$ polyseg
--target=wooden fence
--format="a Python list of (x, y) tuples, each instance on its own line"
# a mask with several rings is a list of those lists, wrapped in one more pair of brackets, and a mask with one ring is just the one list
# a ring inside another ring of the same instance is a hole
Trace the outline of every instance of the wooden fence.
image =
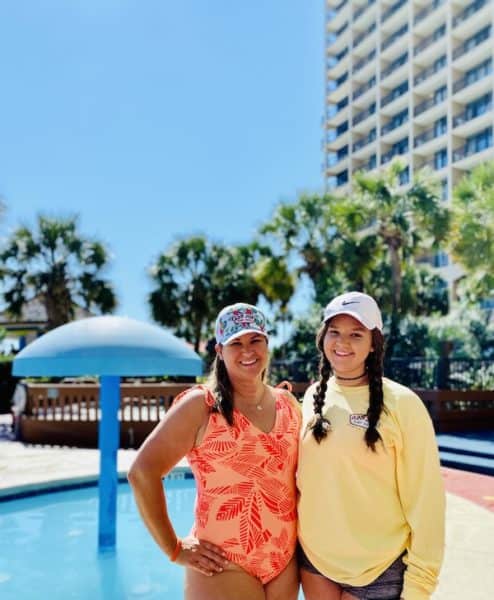
[[(29, 384), (28, 389), (28, 397), (26, 409), (20, 424), (20, 436), (23, 441), (29, 443), (62, 445), (84, 447), (98, 447), (98, 422), (100, 417), (99, 394), (99, 384)], [(163, 384), (121, 384), (121, 400), (118, 415), (120, 423), (120, 448), (137, 448), (165, 414), (177, 394), (188, 388), (192, 384)]]
[[(98, 421), (100, 416), (99, 397), (99, 386), (95, 384), (30, 384), (28, 388), (28, 403), (20, 424), (20, 434), (22, 441), (29, 443), (89, 447), (98, 447)], [(137, 448), (165, 414), (175, 396), (192, 384), (121, 384), (121, 402), (118, 414), (120, 422), (120, 448)], [(437, 432), (470, 431), (494, 428), (494, 391), (432, 390), (416, 390), (428, 409)], [(292, 390), (299, 399), (307, 389), (308, 383), (295, 383)]]

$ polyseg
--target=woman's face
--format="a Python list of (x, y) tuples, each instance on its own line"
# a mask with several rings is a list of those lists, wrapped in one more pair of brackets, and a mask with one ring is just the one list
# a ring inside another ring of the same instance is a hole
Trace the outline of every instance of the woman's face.
[(232, 381), (236, 379), (254, 379), (261, 376), (267, 367), (269, 356), (267, 340), (265, 336), (257, 333), (247, 333), (239, 337), (224, 345), (217, 345), (216, 350), (223, 360), (229, 376)]
[(372, 336), (371, 331), (363, 326), (359, 321), (348, 315), (339, 315), (331, 319), (323, 343), (324, 352), (331, 365), (335, 375), (348, 378), (360, 376), (365, 372), (365, 361), (367, 357), (372, 350)]

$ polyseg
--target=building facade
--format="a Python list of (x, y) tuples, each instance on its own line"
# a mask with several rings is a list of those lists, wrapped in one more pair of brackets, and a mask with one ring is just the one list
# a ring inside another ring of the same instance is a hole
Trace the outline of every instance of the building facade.
[(494, 120), (493, 96), (494, 88), (493, 62), (494, 54), (494, 0), (327, 0), (325, 154), (325, 177), (328, 188), (345, 191), (353, 173), (359, 170), (373, 170), (385, 166), (394, 156), (402, 156), (409, 167), (403, 178), (404, 184), (416, 170), (429, 165), (443, 183), (445, 197), (450, 197), (452, 186), (475, 165), (494, 156), (493, 128)]
[[(451, 198), (452, 188), (464, 174), (483, 161), (494, 158), (494, 102), (494, 0), (326, 0), (326, 76), (325, 151), (324, 174), (327, 189), (335, 193), (347, 193), (353, 173), (361, 170), (370, 171), (384, 167), (396, 156), (401, 156), (408, 167), (402, 175), (402, 184), (406, 185), (417, 170), (429, 165), (441, 182), (443, 199)], [(447, 255), (437, 255), (436, 266), (447, 266)], [(450, 281), (456, 275), (444, 273)]]

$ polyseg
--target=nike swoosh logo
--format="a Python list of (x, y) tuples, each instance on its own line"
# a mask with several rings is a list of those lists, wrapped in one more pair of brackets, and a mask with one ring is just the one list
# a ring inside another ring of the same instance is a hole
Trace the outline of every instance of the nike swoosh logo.
[(342, 305), (345, 306), (352, 304), (358, 304), (361, 302), (357, 301), (344, 301), (343, 300)]

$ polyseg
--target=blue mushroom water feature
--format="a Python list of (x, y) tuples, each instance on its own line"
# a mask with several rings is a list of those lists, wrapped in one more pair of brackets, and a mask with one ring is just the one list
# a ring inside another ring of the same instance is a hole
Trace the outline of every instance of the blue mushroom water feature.
[(97, 375), (100, 379), (100, 398), (101, 416), (98, 435), (100, 455), (99, 496), (99, 524), (98, 547), (101, 552), (115, 549), (116, 535), (117, 459), (119, 440), (118, 410), (120, 401), (120, 377), (125, 376), (182, 375), (195, 376), (202, 374), (202, 363), (200, 357), (181, 340), (157, 326), (124, 317), (112, 316), (100, 316), (75, 321), (61, 326), (45, 334), (24, 348), (14, 359), (13, 374), (17, 376), (70, 376)]

